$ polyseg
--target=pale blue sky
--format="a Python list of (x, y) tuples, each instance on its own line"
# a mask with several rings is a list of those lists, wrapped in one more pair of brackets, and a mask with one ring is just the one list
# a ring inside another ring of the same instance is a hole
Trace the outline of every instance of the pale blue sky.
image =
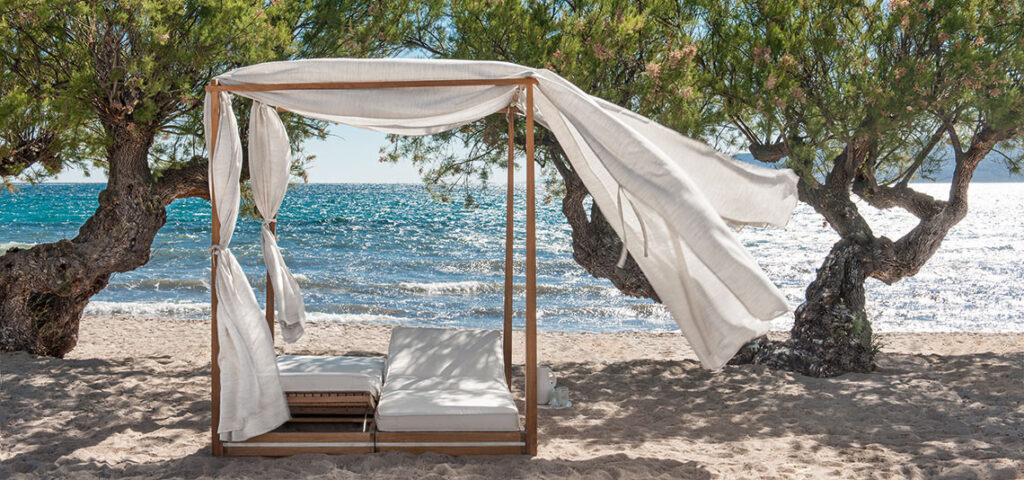
[[(343, 125), (331, 125), (330, 136), (324, 141), (309, 141), (306, 146), (306, 152), (316, 156), (309, 169), (309, 180), (313, 183), (420, 183), (418, 168), (406, 160), (397, 164), (389, 163), (383, 164), (378, 161), (380, 147), (388, 143), (385, 134)], [(50, 181), (59, 182), (105, 182), (105, 176), (100, 172), (94, 171), (91, 177), (85, 177), (81, 170), (69, 169)]]

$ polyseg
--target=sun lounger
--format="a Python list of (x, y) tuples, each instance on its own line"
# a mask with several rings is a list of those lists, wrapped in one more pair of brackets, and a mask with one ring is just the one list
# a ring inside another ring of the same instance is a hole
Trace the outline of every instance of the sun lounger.
[(400, 327), (393, 329), (385, 378), (376, 414), (377, 429), (381, 432), (519, 432), (519, 413), (505, 379), (502, 351), (502, 334), (498, 331)]
[(368, 357), (284, 355), (277, 358), (282, 387), (285, 392), (294, 421), (325, 421), (325, 416), (332, 416), (334, 421), (361, 421), (373, 413), (382, 386), (385, 363), (384, 358)]

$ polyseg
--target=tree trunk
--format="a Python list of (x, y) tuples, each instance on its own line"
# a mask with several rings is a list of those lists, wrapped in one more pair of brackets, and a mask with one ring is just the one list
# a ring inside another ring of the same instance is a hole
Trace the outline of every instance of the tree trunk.
[(871, 325), (866, 315), (864, 283), (869, 274), (877, 249), (872, 245), (864, 245), (849, 239), (842, 239), (834, 245), (817, 272), (816, 278), (806, 289), (805, 302), (796, 309), (795, 320), (790, 339), (784, 342), (772, 342), (763, 336), (744, 346), (729, 364), (763, 364), (775, 368), (794, 371), (817, 377), (830, 377), (849, 372), (866, 372), (874, 369), (874, 357), (878, 349), (873, 342)]
[(38, 245), (29, 249), (10, 249), (0, 259), (0, 351), (25, 351), (39, 355), (62, 357), (76, 345), (80, 318), (89, 298), (105, 287), (112, 273), (132, 270), (148, 262), (152, 240), (166, 221), (165, 207), (176, 198), (205, 193), (205, 162), (194, 161), (181, 168), (166, 173), (155, 182), (148, 167), (148, 151), (153, 139), (152, 133), (139, 131), (129, 125), (112, 130), (112, 146), (108, 149), (109, 178), (106, 188), (98, 195), (99, 206), (93, 216), (85, 222), (74, 239)]
[(571, 227), (574, 260), (591, 274), (596, 277), (609, 279), (618, 290), (629, 295), (648, 298), (661, 302), (657, 294), (630, 253), (623, 268), (617, 266), (622, 246), (622, 242), (596, 204), (592, 205), (589, 218), (584, 203), (589, 193), (579, 176), (567, 166), (567, 161), (553, 160), (563, 179), (566, 191), (562, 201), (562, 211)]
[(873, 248), (845, 239), (835, 245), (818, 271), (816, 279), (808, 286), (805, 296), (805, 302), (796, 309), (794, 326), (791, 331), (791, 347), (800, 370), (810, 375), (819, 377), (832, 376), (847, 372), (863, 372), (873, 370), (876, 348), (872, 341), (872, 329), (866, 314), (864, 284), (869, 272), (869, 264)]

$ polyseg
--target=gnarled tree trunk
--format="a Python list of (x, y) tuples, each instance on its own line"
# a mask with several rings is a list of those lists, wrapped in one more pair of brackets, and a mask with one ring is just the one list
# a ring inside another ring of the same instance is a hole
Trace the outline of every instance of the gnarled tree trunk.
[(74, 239), (38, 245), (28, 249), (10, 249), (0, 259), (0, 351), (26, 351), (40, 355), (62, 357), (77, 344), (79, 319), (89, 299), (105, 287), (112, 273), (134, 270), (148, 261), (153, 238), (166, 221), (165, 207), (174, 199), (189, 196), (206, 196), (206, 160), (195, 159), (181, 168), (167, 172), (155, 181), (148, 166), (148, 153), (154, 133), (139, 130), (135, 125), (129, 124), (110, 129), (113, 140), (108, 151), (109, 179), (106, 187), (99, 195), (99, 206), (93, 216), (85, 222)]
[(660, 302), (657, 294), (630, 253), (623, 268), (617, 266), (622, 246), (622, 242), (596, 204), (592, 204), (589, 217), (584, 203), (589, 193), (579, 176), (572, 170), (561, 151), (561, 146), (549, 145), (554, 164), (564, 180), (565, 194), (562, 199), (562, 211), (572, 230), (573, 259), (595, 277), (609, 279), (617, 289), (628, 295), (649, 298)]

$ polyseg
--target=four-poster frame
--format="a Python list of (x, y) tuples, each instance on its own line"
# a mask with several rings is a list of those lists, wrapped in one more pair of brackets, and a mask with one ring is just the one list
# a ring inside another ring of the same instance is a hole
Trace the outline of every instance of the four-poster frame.
[[(534, 103), (533, 88), (537, 83), (536, 78), (521, 78), (351, 82), (319, 82), (235, 85), (219, 85), (215, 79), (205, 89), (211, 94), (211, 143), (208, 147), (211, 163), (218, 136), (220, 117), (220, 92), (270, 91), (285, 90), (334, 90), (516, 85), (525, 92), (526, 211), (526, 256), (525, 361), (526, 365), (525, 392), (525, 424), (522, 453), (532, 456), (537, 455), (537, 413), (536, 274), (534, 137)], [(505, 112), (509, 121), (505, 271), (503, 349), (506, 378), (511, 389), (513, 226), (514, 117), (515, 106), (511, 105), (494, 113)], [(224, 456), (225, 448), (218, 434), (220, 406), (220, 369), (217, 361), (219, 353), (216, 280), (217, 256), (211, 252), (211, 411), (212, 455)], [(450, 432), (450, 437), (455, 440), (452, 447), (437, 449), (455, 453), (496, 453), (493, 448), (475, 448), (457, 440), (472, 439), (472, 432)], [(211, 185), (210, 195), (212, 214), (211, 242), (218, 246), (220, 239), (220, 225), (216, 205), (216, 194)], [(267, 291), (266, 320), (273, 338), (274, 326), (274, 297), (268, 276)], [(424, 439), (422, 434), (403, 434), (395, 432), (393, 436)], [(302, 453), (301, 446), (281, 452)], [(430, 451), (435, 449), (415, 447), (409, 451)], [(276, 233), (276, 224), (271, 224), (271, 231)]]

